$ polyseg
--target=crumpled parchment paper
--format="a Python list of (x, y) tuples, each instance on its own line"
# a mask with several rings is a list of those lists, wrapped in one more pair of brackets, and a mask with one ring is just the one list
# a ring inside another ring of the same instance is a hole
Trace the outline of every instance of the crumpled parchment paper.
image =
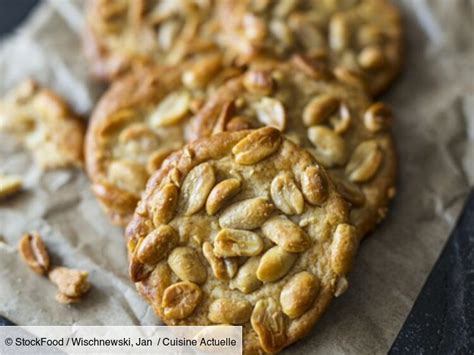
[[(386, 353), (400, 329), (460, 212), (474, 178), (474, 41), (472, 31), (474, 4), (471, 0), (401, 0), (396, 3), (401, 7), (405, 23), (406, 42), (405, 65), (402, 74), (383, 98), (395, 111), (394, 129), (400, 160), (398, 192), (386, 221), (364, 241), (350, 279), (350, 289), (334, 302), (309, 336), (287, 349), (283, 353), (314, 353), (333, 354)], [(127, 260), (121, 229), (111, 226), (92, 195), (84, 172), (67, 170), (42, 173), (32, 164), (31, 158), (12, 137), (1, 135), (0, 140), (0, 173), (20, 174), (26, 181), (26, 190), (20, 194), (0, 203), (0, 297), (0, 313), (18, 324), (27, 325), (106, 325), (160, 324), (152, 311), (137, 294), (127, 275)], [(51, 0), (41, 4), (15, 34), (0, 42), (0, 94), (4, 93), (22, 79), (31, 76), (56, 90), (70, 101), (76, 110), (86, 117), (104, 88), (89, 78), (79, 36), (83, 22), (81, 0)], [(22, 263), (15, 249), (22, 233), (36, 229), (42, 234), (51, 253), (53, 264), (89, 270), (93, 288), (80, 304), (72, 306), (59, 305), (54, 299), (56, 289), (48, 280), (33, 273)]]

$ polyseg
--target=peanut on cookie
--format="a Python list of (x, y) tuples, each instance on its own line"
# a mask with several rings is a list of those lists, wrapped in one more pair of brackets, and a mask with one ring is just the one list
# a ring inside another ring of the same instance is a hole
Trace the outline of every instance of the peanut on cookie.
[(245, 353), (266, 352), (277, 352), (305, 335), (317, 321), (334, 296), (341, 293), (340, 283), (347, 285), (346, 275), (349, 271), (359, 242), (354, 227), (349, 224), (349, 204), (337, 193), (334, 185), (323, 167), (305, 150), (294, 144), (273, 127), (264, 127), (256, 130), (218, 133), (210, 137), (193, 142), (170, 156), (150, 179), (144, 194), (126, 231), (130, 265), (130, 276), (139, 291), (166, 324), (190, 325), (234, 324), (243, 326), (244, 348)]
[[(384, 218), (386, 209), (393, 195), (396, 171), (396, 154), (391, 132), (392, 114), (390, 109), (381, 102), (373, 103), (364, 92), (345, 85), (334, 78), (316, 79), (308, 69), (291, 62), (284, 63), (269, 61), (254, 64), (244, 74), (230, 80), (221, 86), (197, 114), (194, 123), (196, 136), (201, 137), (209, 136), (217, 130), (235, 130), (231, 123), (237, 120), (245, 123), (245, 128), (256, 128), (264, 126), (274, 127), (282, 132), (292, 141), (308, 149), (318, 162), (328, 170), (340, 194), (352, 205), (351, 222), (357, 229), (359, 236), (362, 237)], [(229, 112), (228, 107), (232, 107), (232, 114), (225, 115), (225, 120), (215, 112)], [(314, 182), (302, 179), (302, 188), (313, 186)], [(294, 207), (286, 206), (285, 213), (294, 212)], [(275, 187), (282, 184), (288, 179), (283, 176)], [(313, 196), (310, 201), (318, 203), (318, 196)]]
[(240, 62), (251, 62), (262, 57), (288, 59), (296, 53), (304, 56), (307, 61), (317, 62), (320, 67), (325, 67), (348, 84), (361, 84), (373, 95), (378, 94), (389, 85), (400, 69), (402, 56), (402, 32), (399, 11), (387, 0), (345, 0), (339, 1), (305, 0), (258, 1), (252, 0), (232, 0), (223, 2), (220, 8), (223, 30), (223, 44), (231, 50)]

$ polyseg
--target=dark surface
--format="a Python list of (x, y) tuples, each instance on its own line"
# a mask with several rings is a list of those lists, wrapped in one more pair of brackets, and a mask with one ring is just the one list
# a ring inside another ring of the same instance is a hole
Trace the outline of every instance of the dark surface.
[[(12, 32), (16, 27), (19, 24), (26, 18), (33, 8), (40, 0), (0, 0), (0, 38)], [(15, 324), (0, 315), (0, 326), (4, 326), (15, 325)]]
[(12, 32), (15, 28), (21, 21), (25, 19), (32, 9), (40, 0), (0, 0), (0, 37)]
[(474, 354), (474, 189), (457, 224), (425, 284), (391, 349), (390, 354)]
[(10, 326), (15, 325), (15, 324), (6, 318), (0, 315), (0, 326)]
[[(473, 191), (461, 217), (455, 229), (451, 235), (442, 253), (429, 276), (406, 321), (390, 350), (390, 354), (474, 354), (474, 216), (474, 191)], [(0, 0), (0, 37), (12, 31), (28, 14), (39, 1), (35, 0)], [(13, 325), (10, 321), (0, 316), (0, 326)]]
[[(37, 0), (0, 0), (0, 38), (12, 32), (16, 27), (19, 24), (26, 18), (33, 8), (39, 1)], [(4, 326), (15, 325), (15, 324), (0, 315), (0, 326)]]

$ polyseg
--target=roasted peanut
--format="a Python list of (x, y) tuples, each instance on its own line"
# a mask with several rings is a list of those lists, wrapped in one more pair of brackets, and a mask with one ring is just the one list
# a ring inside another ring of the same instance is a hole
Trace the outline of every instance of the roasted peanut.
[(321, 204), (327, 199), (328, 195), (328, 188), (327, 181), (320, 168), (316, 165), (307, 167), (300, 177), (301, 181), (301, 185), (303, 194), (305, 198), (310, 204), (317, 205)]
[(258, 266), (259, 266), (260, 258), (256, 257), (252, 257), (243, 265), (239, 269), (235, 278), (231, 280), (229, 285), (231, 289), (237, 289), (243, 293), (248, 294), (256, 290), (261, 286), (262, 282), (257, 278), (256, 273)]
[(183, 281), (174, 284), (165, 289), (162, 300), (161, 305), (165, 317), (178, 320), (186, 318), (191, 315), (202, 299), (202, 291), (199, 286), (191, 282)]
[(311, 241), (308, 235), (298, 226), (285, 217), (277, 216), (278, 217), (273, 217), (265, 222), (262, 227), (262, 231), (264, 236), (283, 248), (286, 252), (297, 253), (302, 252), (309, 248)]
[(339, 104), (339, 100), (335, 97), (331, 95), (327, 94), (323, 94), (313, 98), (305, 107), (303, 113), (303, 123), (307, 126), (312, 126), (322, 124), (337, 110)]
[(379, 69), (385, 65), (386, 61), (383, 51), (377, 46), (368, 46), (361, 51), (358, 56), (358, 62), (361, 67), (368, 70), (374, 70)]
[(331, 48), (336, 51), (342, 51), (349, 47), (350, 43), (351, 31), (346, 17), (339, 13), (334, 14), (329, 23), (329, 44)]
[(226, 228), (251, 230), (260, 227), (270, 215), (273, 210), (273, 205), (264, 198), (252, 198), (235, 203), (226, 208), (222, 213), (219, 219), (220, 226)]
[(233, 147), (232, 151), (235, 156), (235, 161), (240, 164), (245, 165), (252, 165), (266, 158), (277, 151), (282, 141), (281, 135), (278, 130), (272, 127), (263, 127), (251, 133), (239, 142)]
[(339, 224), (335, 230), (331, 247), (331, 267), (336, 274), (340, 275), (344, 275), (351, 270), (350, 269), (359, 244), (356, 234), (356, 231), (354, 227), (348, 224)]
[(188, 112), (191, 99), (189, 92), (185, 91), (181, 91), (177, 92), (174, 92), (163, 98), (156, 109), (152, 114), (150, 118), (150, 124), (155, 127), (166, 127), (174, 125), (178, 123), (185, 117)]
[(218, 279), (223, 280), (228, 280), (232, 278), (236, 273), (238, 268), (238, 264), (236, 258), (220, 258), (215, 255), (212, 245), (208, 242), (204, 242), (202, 248), (203, 254), (206, 259), (209, 263), (213, 272), (214, 276)]
[(282, 313), (279, 304), (271, 298), (265, 298), (258, 301), (255, 306), (251, 316), (251, 323), (253, 328), (257, 334), (261, 345), (264, 351), (272, 353), (277, 352), (286, 344), (287, 336), (286, 332), (287, 330), (287, 321), (284, 314)]
[(136, 250), (136, 255), (138, 260), (143, 263), (152, 265), (156, 265), (160, 260), (164, 258), (169, 251), (178, 243), (178, 234), (170, 225), (161, 225), (145, 237)]
[(206, 86), (207, 84), (219, 70), (222, 66), (222, 56), (219, 54), (209, 54), (211, 55), (206, 55), (196, 61), (193, 66), (185, 71), (182, 76), (182, 81), (185, 86), (192, 89), (201, 88)]
[(206, 162), (196, 166), (190, 171), (184, 180), (181, 190), (180, 200), (179, 204), (185, 215), (188, 216), (192, 215), (200, 210), (205, 204), (209, 194), (215, 183), (215, 174), (212, 165)]
[(283, 312), (291, 318), (298, 318), (312, 305), (319, 291), (319, 281), (316, 276), (307, 271), (303, 271), (293, 276), (283, 288), (280, 297), (280, 301)]
[(297, 258), (297, 254), (287, 252), (283, 248), (279, 246), (275, 246), (267, 251), (262, 257), (259, 264), (256, 274), (258, 279), (264, 282), (272, 282), (277, 280), (285, 276), (292, 267)]
[(377, 132), (386, 128), (390, 126), (392, 119), (392, 113), (389, 107), (381, 102), (378, 102), (371, 105), (367, 110), (364, 115), (364, 122), (365, 126), (369, 131), (373, 132)]
[(34, 271), (40, 274), (44, 274), (48, 272), (50, 265), (50, 261), (48, 253), (43, 241), (39, 234), (37, 232), (33, 232), (24, 235), (20, 241), (18, 247), (20, 255), (27, 265)]
[(304, 200), (303, 196), (301, 192), (296, 185), (296, 184), (290, 173), (286, 172), (280, 174), (274, 178), (271, 184), (271, 196), (274, 203), (276, 207), (286, 214), (291, 215), (296, 214), (298, 215), (302, 213), (304, 209)]
[(170, 254), (168, 258), (168, 263), (173, 272), (183, 281), (189, 281), (197, 284), (201, 284), (205, 282), (207, 275), (206, 269), (202, 263), (196, 250), (190, 247), (176, 247)]
[(329, 128), (322, 126), (313, 126), (308, 129), (308, 138), (314, 147), (314, 154), (319, 161), (326, 167), (332, 167), (345, 164), (346, 158), (346, 145), (344, 140), (337, 134)]
[(240, 180), (234, 178), (230, 178), (222, 181), (216, 185), (214, 187), (209, 194), (206, 204), (206, 210), (209, 215), (213, 215), (217, 213), (224, 204), (229, 201), (232, 197), (236, 195), (240, 189), (241, 184)]
[(178, 203), (179, 189), (175, 184), (171, 183), (167, 183), (156, 193), (151, 202), (150, 210), (153, 220), (154, 225), (157, 226), (168, 223), (175, 215), (176, 209)]
[(209, 305), (208, 319), (215, 323), (226, 324), (231, 324), (235, 325), (242, 324), (246, 323), (250, 318), (252, 312), (252, 308), (249, 302), (245, 300), (229, 299), (220, 298), (214, 301)]
[(255, 108), (258, 118), (260, 122), (267, 126), (273, 127), (281, 131), (284, 131), (286, 127), (286, 116), (285, 109), (283, 105), (279, 100), (269, 97), (263, 97), (255, 104)]
[(222, 257), (249, 256), (254, 256), (259, 254), (263, 249), (263, 243), (260, 237), (255, 233), (249, 231), (233, 229), (222, 229), (216, 236), (214, 244), (214, 251), (217, 256)]
[(350, 181), (362, 183), (369, 180), (375, 176), (382, 162), (383, 154), (376, 140), (369, 140), (359, 144), (353, 153), (346, 167), (345, 171)]

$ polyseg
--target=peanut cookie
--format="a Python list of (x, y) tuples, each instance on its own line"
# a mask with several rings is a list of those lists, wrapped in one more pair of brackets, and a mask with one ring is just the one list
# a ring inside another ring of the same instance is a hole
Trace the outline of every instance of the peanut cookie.
[(61, 168), (70, 166), (81, 167), (83, 163), (83, 154), (84, 126), (80, 119), (75, 115), (64, 100), (50, 90), (43, 87), (31, 80), (26, 80), (11, 91), (0, 102), (0, 130), (14, 134), (32, 153), (35, 160), (41, 168), (46, 169)]
[[(114, 224), (125, 225), (130, 219), (150, 174), (158, 168), (167, 155), (183, 146), (189, 135), (189, 120), (193, 111), (197, 110), (205, 99), (207, 90), (212, 90), (213, 84), (218, 85), (228, 76), (236, 75), (236, 70), (228, 68), (214, 72), (220, 68), (219, 55), (210, 54), (179, 68), (169, 68), (165, 70), (153, 68), (142, 68), (116, 81), (100, 100), (93, 113), (86, 137), (86, 154), (87, 170), (92, 182), (92, 188)], [(211, 60), (216, 66), (205, 66)]]
[(23, 185), (22, 180), (20, 177), (9, 175), (1, 175), (0, 173), (0, 200), (11, 196), (15, 194), (21, 190)]
[(214, 0), (89, 0), (86, 17), (87, 27), (84, 38), (85, 50), (92, 66), (92, 71), (95, 76), (102, 79), (110, 80), (127, 71), (145, 63), (159, 65), (175, 65), (189, 59), (217, 49), (214, 39), (218, 30), (217, 21), (213, 20)]
[(385, 215), (390, 198), (394, 195), (396, 164), (395, 150), (390, 131), (391, 111), (382, 103), (372, 103), (362, 91), (346, 86), (334, 80), (315, 80), (309, 65), (302, 68), (300, 64), (267, 62), (250, 69), (244, 74), (225, 83), (205, 105), (196, 116), (195, 122), (197, 135), (201, 137), (208, 136), (217, 130), (224, 130), (238, 120), (241, 126), (256, 128), (264, 125), (274, 127), (285, 133), (290, 139), (308, 149), (322, 166), (328, 169), (341, 195), (352, 204), (351, 224), (356, 225), (360, 238), (373, 228)]
[(323, 65), (327, 65), (340, 78), (351, 83), (355, 81), (362, 82), (368, 91), (375, 96), (385, 89), (398, 73), (401, 63), (401, 24), (398, 10), (386, 0), (283, 0), (279, 1), (257, 0), (231, 0), (223, 3), (221, 7), (224, 31), (223, 44), (232, 49), (242, 62), (246, 62), (260, 56), (268, 56), (285, 59), (296, 53), (303, 54)]
[(349, 271), (358, 245), (355, 229), (348, 223), (349, 205), (336, 193), (335, 188), (325, 171), (309, 153), (282, 136), (276, 128), (264, 127), (256, 130), (220, 133), (192, 143), (170, 156), (150, 179), (143, 197), (126, 232), (130, 264), (130, 275), (138, 289), (165, 323), (173, 325), (201, 325), (226, 324), (243, 325), (244, 353), (277, 352), (307, 334), (320, 317), (334, 296), (342, 293), (347, 286), (346, 275)]

